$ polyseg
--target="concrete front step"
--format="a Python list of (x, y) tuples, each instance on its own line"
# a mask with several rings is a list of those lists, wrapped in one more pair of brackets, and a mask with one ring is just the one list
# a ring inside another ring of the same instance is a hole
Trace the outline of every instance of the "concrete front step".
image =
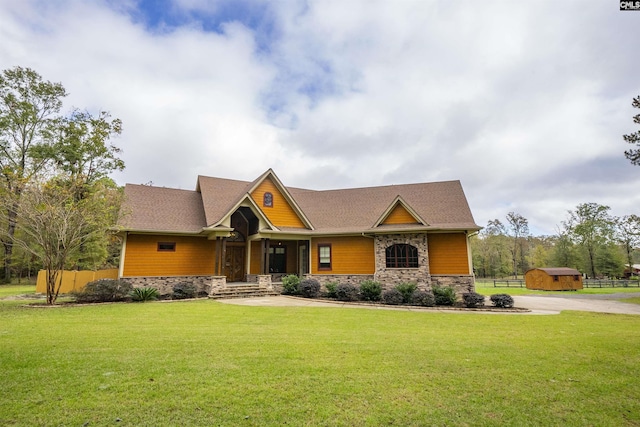
[(256, 285), (234, 285), (219, 289), (209, 295), (209, 299), (218, 299), (241, 298), (253, 297), (272, 296), (279, 295), (279, 292), (270, 291), (263, 287)]

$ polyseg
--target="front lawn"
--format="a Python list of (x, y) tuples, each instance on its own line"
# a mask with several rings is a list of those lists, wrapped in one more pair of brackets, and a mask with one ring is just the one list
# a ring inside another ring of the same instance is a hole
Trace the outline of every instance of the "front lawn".
[(571, 312), (553, 316), (459, 314), (358, 309), (285, 307), (281, 308), (231, 306), (207, 300), (185, 302), (93, 305), (76, 307), (29, 308), (0, 300), (0, 425), (139, 426), (176, 425), (228, 426), (299, 425), (417, 425), (640, 425), (640, 317)]
[(25, 295), (31, 295), (35, 294), (35, 290), (36, 288), (35, 284), (4, 284), (0, 286), (0, 298), (5, 298), (10, 296)]

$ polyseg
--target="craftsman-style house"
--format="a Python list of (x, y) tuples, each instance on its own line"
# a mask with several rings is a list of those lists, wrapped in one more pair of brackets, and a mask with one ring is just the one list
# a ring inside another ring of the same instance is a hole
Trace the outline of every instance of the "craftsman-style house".
[(195, 191), (126, 184), (123, 214), (119, 224), (123, 240), (119, 276), (137, 286), (169, 287), (178, 282), (193, 282), (204, 292), (212, 292), (233, 282), (256, 282), (269, 288), (287, 274), (316, 278), (321, 282), (359, 283), (368, 278), (388, 286), (411, 281), (426, 289), (434, 283), (456, 286), (460, 291), (474, 285), (468, 236), (480, 229), (475, 223), (459, 181), (413, 184), (321, 191), (286, 187), (270, 168), (253, 182), (199, 176)]

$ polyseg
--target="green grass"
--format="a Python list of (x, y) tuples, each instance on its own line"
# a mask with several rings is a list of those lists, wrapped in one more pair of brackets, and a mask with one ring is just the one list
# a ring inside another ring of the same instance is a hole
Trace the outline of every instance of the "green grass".
[(35, 288), (36, 288), (35, 284), (23, 284), (19, 285), (15, 284), (8, 285), (0, 285), (0, 298), (3, 298), (11, 296), (22, 295), (26, 295), (35, 294)]
[(513, 296), (532, 295), (552, 295), (583, 294), (602, 294), (625, 293), (640, 292), (640, 288), (636, 287), (596, 288), (585, 288), (581, 290), (571, 291), (552, 291), (530, 290), (524, 287), (494, 287), (493, 280), (476, 279), (476, 292), (486, 296), (498, 293), (505, 293)]
[(110, 304), (75, 307), (31, 308), (0, 301), (0, 425), (139, 426), (176, 425), (206, 426), (321, 425), (354, 426), (381, 425), (517, 426), (560, 425), (640, 426), (640, 316), (566, 312), (556, 316), (458, 314), (357, 309), (284, 307), (280, 308), (234, 306), (203, 300), (186, 302), (134, 304)]
[(633, 297), (635, 298), (630, 298), (620, 299), (619, 301), (627, 303), (638, 304), (640, 304), (640, 297)]

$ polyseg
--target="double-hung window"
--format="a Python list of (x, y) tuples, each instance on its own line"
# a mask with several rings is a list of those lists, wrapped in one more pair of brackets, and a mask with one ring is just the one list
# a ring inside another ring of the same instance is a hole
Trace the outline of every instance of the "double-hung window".
[(318, 270), (332, 270), (331, 248), (331, 244), (318, 244)]

